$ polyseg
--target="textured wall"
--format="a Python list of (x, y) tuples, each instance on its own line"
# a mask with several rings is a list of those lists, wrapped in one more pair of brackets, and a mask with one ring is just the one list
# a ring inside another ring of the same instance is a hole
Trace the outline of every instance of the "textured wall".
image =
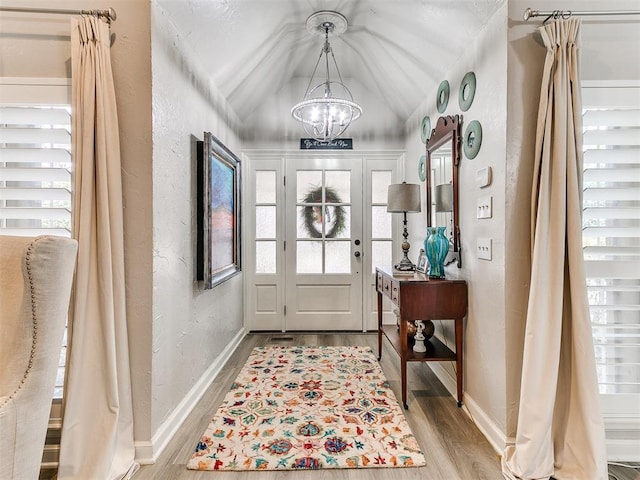
[[(433, 127), (441, 115), (463, 114), (462, 134), (473, 119), (481, 122), (483, 133), (482, 146), (477, 156), (469, 161), (461, 151), (459, 198), (459, 218), (462, 253), (462, 268), (458, 269), (454, 264), (447, 268), (447, 277), (467, 279), (469, 292), (469, 311), (465, 327), (465, 392), (489, 418), (492, 423), (503, 432), (506, 428), (505, 327), (505, 240), (506, 219), (505, 202), (506, 82), (507, 54), (506, 50), (507, 24), (506, 5), (499, 9), (462, 58), (448, 69), (440, 80), (448, 80), (450, 84), (450, 97), (446, 111), (440, 115), (436, 108), (436, 90), (425, 92), (425, 101), (407, 122), (406, 161), (406, 177), (408, 182), (420, 183), (417, 170), (418, 159), (425, 154), (425, 148), (420, 139), (420, 124), (423, 116), (429, 115)], [(460, 82), (467, 71), (475, 72), (477, 85), (474, 101), (467, 112), (461, 112), (458, 99)], [(424, 210), (420, 215), (414, 215), (410, 228), (414, 257), (425, 237), (426, 214)], [(493, 218), (479, 220), (475, 217), (478, 198), (489, 195), (493, 196)], [(478, 237), (492, 238), (493, 254), (491, 261), (476, 259), (476, 241)], [(475, 182), (477, 170), (489, 166), (493, 169), (493, 180), (490, 186), (480, 189)], [(453, 327), (448, 324), (444, 335), (449, 345), (454, 344)], [(452, 366), (444, 363), (454, 378)], [(442, 327), (437, 325), (439, 335)]]
[(202, 140), (204, 131), (209, 131), (239, 156), (241, 145), (230, 127), (235, 121), (224, 100), (208, 79), (207, 72), (186, 46), (183, 38), (160, 7), (152, 6), (153, 110), (153, 205), (153, 341), (152, 430), (157, 430), (243, 326), (243, 275), (238, 275), (212, 290), (204, 290), (196, 280), (196, 185), (195, 140)]

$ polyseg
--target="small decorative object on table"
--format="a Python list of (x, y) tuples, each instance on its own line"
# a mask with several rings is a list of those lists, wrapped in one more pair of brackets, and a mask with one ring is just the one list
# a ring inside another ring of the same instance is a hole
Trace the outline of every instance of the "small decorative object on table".
[(425, 337), (423, 333), (425, 327), (424, 323), (420, 320), (415, 320), (416, 329), (416, 333), (414, 337), (415, 342), (413, 347), (413, 351), (418, 352), (426, 352), (426, 347), (424, 341), (425, 341)]
[(428, 234), (424, 242), (426, 256), (429, 262), (429, 277), (434, 279), (439, 278), (445, 278), (444, 264), (449, 248), (449, 242), (444, 233), (446, 227), (427, 227)]
[(416, 266), (416, 270), (417, 272), (425, 274), (426, 272), (427, 264), (427, 260), (425, 252), (425, 250), (421, 248), (420, 251), (417, 264)]

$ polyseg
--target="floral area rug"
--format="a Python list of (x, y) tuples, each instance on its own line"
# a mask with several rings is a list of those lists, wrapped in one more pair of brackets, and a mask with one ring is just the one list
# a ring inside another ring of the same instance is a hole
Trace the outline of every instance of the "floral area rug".
[(186, 468), (194, 470), (277, 470), (394, 467), (411, 467), (425, 465), (425, 459), (397, 401), (370, 347), (308, 347), (274, 346), (254, 349), (199, 442)]

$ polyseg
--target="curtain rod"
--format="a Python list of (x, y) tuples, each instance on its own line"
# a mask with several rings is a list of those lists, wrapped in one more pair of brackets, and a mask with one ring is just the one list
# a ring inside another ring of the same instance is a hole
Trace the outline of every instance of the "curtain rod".
[(556, 19), (559, 18), (568, 18), (572, 16), (591, 16), (604, 15), (608, 16), (613, 15), (640, 15), (640, 11), (619, 10), (599, 11), (576, 11), (566, 10), (540, 11), (527, 8), (523, 14), (523, 19), (527, 21), (532, 18), (540, 16), (547, 16), (543, 23), (552, 18)]
[(61, 14), (74, 15), (93, 15), (106, 18), (108, 22), (115, 21), (117, 17), (116, 12), (113, 8), (110, 7), (106, 10), (79, 10), (57, 9), (32, 8), (14, 7), (10, 7), (0, 6), (0, 11), (12, 12), (29, 13)]

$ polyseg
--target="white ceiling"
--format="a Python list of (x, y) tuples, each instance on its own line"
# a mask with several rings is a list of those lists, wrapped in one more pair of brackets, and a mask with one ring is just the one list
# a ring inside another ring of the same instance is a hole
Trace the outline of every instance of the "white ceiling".
[(157, 4), (165, 11), (195, 53), (210, 70), (213, 82), (226, 98), (243, 125), (242, 138), (247, 141), (300, 138), (303, 129), (289, 116), (291, 106), (301, 100), (321, 50), (323, 38), (307, 33), (305, 22), (309, 15), (320, 10), (334, 10), (344, 15), (350, 23), (345, 34), (329, 39), (344, 81), (363, 108), (363, 116), (347, 130), (346, 136), (367, 139), (402, 138), (406, 121), (428, 95), (434, 94), (445, 74), (505, 0), (157, 0)]

